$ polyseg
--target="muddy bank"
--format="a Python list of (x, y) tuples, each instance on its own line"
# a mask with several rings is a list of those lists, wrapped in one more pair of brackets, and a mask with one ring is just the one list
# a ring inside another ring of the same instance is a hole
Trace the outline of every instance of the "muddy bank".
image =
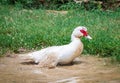
[(62, 66), (58, 65), (57, 67), (53, 69), (41, 68), (37, 65), (32, 62), (27, 62), (23, 60), (22, 60), (18, 57), (6, 57), (0, 58), (0, 83), (120, 83), (120, 66), (116, 65), (112, 65), (108, 63), (110, 62), (105, 59), (92, 56), (83, 56), (78, 58), (81, 59), (74, 62), (74, 63), (70, 65), (66, 65)]

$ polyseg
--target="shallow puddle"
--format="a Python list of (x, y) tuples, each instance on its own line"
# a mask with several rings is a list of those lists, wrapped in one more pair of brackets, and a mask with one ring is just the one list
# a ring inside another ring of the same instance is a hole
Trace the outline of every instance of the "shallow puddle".
[(57, 67), (53, 69), (41, 68), (35, 64), (31, 62), (27, 62), (23, 60), (22, 60), (18, 57), (11, 58), (9, 57), (0, 58), (0, 83), (120, 83), (120, 66), (116, 66), (108, 64), (110, 62), (104, 62), (107, 61), (102, 58), (95, 57), (91, 56), (83, 56), (78, 58), (80, 58), (80, 60), (75, 61), (73, 64), (69, 65), (57, 66)]

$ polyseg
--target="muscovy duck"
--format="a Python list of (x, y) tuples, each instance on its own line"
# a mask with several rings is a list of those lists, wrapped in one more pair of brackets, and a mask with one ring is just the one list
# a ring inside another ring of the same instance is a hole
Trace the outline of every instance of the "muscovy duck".
[(68, 64), (70, 63), (82, 53), (83, 49), (83, 44), (80, 39), (81, 37), (85, 37), (89, 39), (93, 39), (88, 35), (87, 28), (83, 26), (79, 26), (77, 27), (76, 27), (72, 33), (71, 38), (71, 42), (68, 44), (60, 46), (54, 46), (41, 49), (41, 50), (30, 53), (24, 57), (27, 57), (24, 59), (30, 59), (34, 61), (34, 62), (39, 64), (37, 65), (40, 67), (45, 67), (52, 68), (56, 67), (57, 64)]

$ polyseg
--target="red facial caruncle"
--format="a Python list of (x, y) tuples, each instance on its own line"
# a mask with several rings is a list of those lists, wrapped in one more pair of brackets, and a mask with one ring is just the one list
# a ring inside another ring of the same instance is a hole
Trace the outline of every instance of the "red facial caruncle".
[(88, 36), (88, 32), (82, 29), (82, 30), (79, 31), (84, 34), (82, 35), (84, 36)]

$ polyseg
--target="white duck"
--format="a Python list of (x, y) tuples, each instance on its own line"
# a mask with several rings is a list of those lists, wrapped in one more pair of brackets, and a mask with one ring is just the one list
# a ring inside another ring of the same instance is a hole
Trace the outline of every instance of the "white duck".
[(73, 32), (72, 33), (71, 38), (71, 42), (69, 44), (61, 46), (54, 46), (42, 49), (41, 50), (30, 53), (27, 55), (26, 59), (30, 59), (34, 60), (35, 63), (39, 63), (37, 64), (41, 67), (46, 67), (50, 68), (53, 67), (57, 67), (55, 66), (59, 63), (60, 64), (68, 64), (70, 63), (77, 57), (82, 53), (83, 49), (83, 45), (80, 39), (78, 38), (81, 38), (83, 36), (89, 39), (93, 39), (88, 35), (87, 30), (87, 28), (83, 26), (78, 26), (80, 27), (75, 28)]

